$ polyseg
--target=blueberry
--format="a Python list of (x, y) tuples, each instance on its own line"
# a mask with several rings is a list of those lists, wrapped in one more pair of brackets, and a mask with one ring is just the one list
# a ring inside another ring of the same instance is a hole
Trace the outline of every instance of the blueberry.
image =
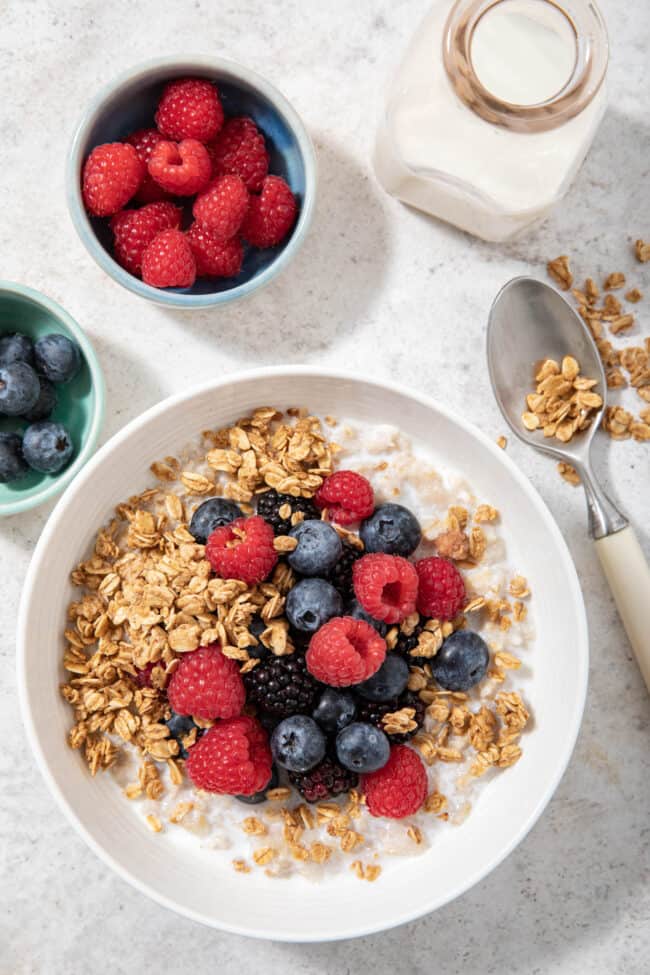
[(338, 733), (336, 740), (336, 749), (338, 760), (345, 768), (358, 773), (367, 773), (375, 771), (383, 767), (388, 761), (390, 754), (390, 744), (386, 735), (373, 725), (363, 722), (353, 722)]
[(326, 733), (334, 733), (339, 731), (354, 720), (356, 713), (356, 705), (351, 694), (328, 687), (323, 691), (318, 704), (313, 712), (312, 716)]
[(413, 553), (420, 543), (421, 537), (421, 529), (419, 523), (413, 514), (404, 506), (393, 503), (387, 503), (378, 507), (370, 517), (362, 522), (360, 529), (360, 536), (365, 546), (365, 551), (369, 553), (385, 553), (406, 557)]
[(0, 483), (8, 483), (23, 477), (28, 471), (28, 467), (23, 457), (21, 437), (15, 433), (0, 432)]
[(34, 346), (35, 360), (37, 371), (54, 383), (66, 383), (72, 380), (81, 367), (81, 353), (78, 345), (64, 335), (56, 333), (52, 333), (43, 336), (37, 340)]
[(37, 402), (40, 391), (40, 386), (38, 378), (31, 366), (24, 362), (16, 362), (0, 367), (0, 413), (13, 416), (19, 416), (30, 411)]
[(297, 583), (289, 592), (286, 601), (286, 615), (291, 625), (302, 632), (314, 633), (332, 617), (341, 616), (343, 611), (343, 602), (341, 596), (331, 584), (321, 578), (306, 578)]
[(226, 499), (214, 497), (205, 501), (197, 507), (192, 516), (189, 526), (189, 530), (199, 544), (205, 544), (209, 536), (216, 528), (225, 526), (238, 518), (242, 517), (242, 511), (235, 502)]
[(49, 421), (42, 421), (31, 424), (26, 430), (23, 439), (23, 454), (30, 467), (42, 473), (52, 474), (61, 470), (70, 460), (74, 450), (72, 441), (68, 432), (62, 424)]
[(341, 540), (333, 527), (324, 521), (318, 520), (306, 520), (293, 527), (288, 535), (298, 540), (298, 545), (288, 556), (288, 562), (295, 571), (306, 576), (322, 576), (327, 574), (335, 565), (341, 557), (343, 549)]
[(387, 654), (383, 664), (377, 672), (367, 680), (354, 688), (362, 697), (374, 702), (382, 702), (390, 700), (400, 695), (407, 685), (409, 676), (409, 668), (407, 662), (401, 657), (395, 654)]
[(361, 607), (358, 601), (354, 598), (348, 606), (346, 615), (350, 616), (356, 619), (362, 620), (370, 624), (383, 638), (388, 631), (388, 627), (386, 623), (375, 619)]
[(34, 364), (34, 349), (32, 340), (28, 336), (18, 333), (14, 334), (0, 336), (0, 365), (7, 365), (16, 362), (24, 362), (31, 366)]
[(169, 730), (170, 736), (178, 742), (179, 748), (179, 754), (181, 758), (187, 758), (188, 753), (181, 741), (196, 727), (194, 720), (189, 716), (180, 715), (172, 711), (171, 717), (165, 722)]
[(433, 677), (442, 688), (453, 691), (466, 691), (480, 681), (485, 675), (489, 662), (489, 651), (486, 643), (477, 633), (467, 630), (458, 630), (447, 638), (436, 655), (430, 662)]
[(44, 377), (39, 377), (40, 392), (37, 400), (34, 406), (27, 413), (23, 414), (23, 418), (31, 423), (40, 420), (48, 419), (56, 406), (57, 402), (57, 395), (56, 390), (52, 383)]
[(268, 625), (259, 614), (255, 614), (251, 619), (248, 625), (248, 630), (250, 634), (258, 640), (257, 645), (251, 645), (246, 648), (249, 657), (258, 659), (262, 659), (269, 654), (269, 650), (261, 643), (260, 638), (263, 632), (266, 630)]
[(266, 801), (268, 791), (277, 787), (279, 783), (279, 777), (277, 768), (273, 765), (270, 780), (263, 789), (252, 795), (236, 795), (235, 798), (244, 803), (249, 804), (257, 804)]
[(271, 738), (271, 749), (274, 757), (278, 764), (290, 771), (299, 772), (307, 771), (319, 763), (325, 755), (326, 745), (325, 735), (313, 719), (305, 715), (298, 714), (289, 717), (280, 722), (273, 732)]

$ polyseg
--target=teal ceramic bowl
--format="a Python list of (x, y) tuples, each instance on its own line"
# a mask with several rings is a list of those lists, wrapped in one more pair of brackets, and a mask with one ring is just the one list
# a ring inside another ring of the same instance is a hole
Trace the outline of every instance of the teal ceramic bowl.
[[(57, 495), (72, 479), (94, 452), (104, 418), (105, 390), (103, 377), (98, 359), (90, 342), (80, 327), (62, 307), (37, 291), (12, 282), (0, 281), (0, 334), (21, 332), (35, 339), (45, 334), (54, 332), (66, 335), (80, 346), (83, 358), (82, 366), (77, 376), (69, 384), (57, 385), (58, 402), (51, 418), (61, 422), (68, 428), (73, 440), (75, 451), (72, 461), (65, 469), (53, 476), (32, 471), (23, 478), (8, 484), (0, 484), (0, 516), (11, 515), (39, 505)], [(26, 422), (16, 418), (0, 416), (0, 431), (20, 431), (27, 426)]]
[[(292, 106), (274, 86), (255, 72), (235, 62), (219, 57), (162, 58), (137, 66), (111, 83), (91, 101), (75, 133), (68, 157), (66, 180), (68, 205), (74, 225), (84, 245), (97, 264), (119, 284), (140, 296), (164, 306), (190, 310), (220, 306), (253, 294), (288, 266), (306, 237), (314, 212), (317, 176), (314, 149), (304, 125)], [(157, 105), (166, 83), (178, 77), (200, 77), (216, 83), (226, 116), (251, 116), (264, 134), (270, 156), (270, 173), (284, 177), (299, 202), (298, 218), (289, 236), (276, 247), (261, 249), (245, 247), (243, 268), (235, 279), (199, 278), (191, 288), (158, 289), (148, 285), (122, 268), (112, 257), (112, 236), (106, 219), (92, 218), (86, 213), (81, 194), (81, 177), (84, 161), (95, 146), (103, 143), (122, 140), (139, 128), (152, 126)]]

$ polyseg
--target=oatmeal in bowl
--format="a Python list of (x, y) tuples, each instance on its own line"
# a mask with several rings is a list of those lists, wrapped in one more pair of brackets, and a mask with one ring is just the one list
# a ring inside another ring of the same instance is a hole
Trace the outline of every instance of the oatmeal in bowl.
[(314, 941), (357, 936), (411, 920), (453, 899), (492, 870), (529, 830), (551, 797), (574, 747), (586, 689), (587, 637), (579, 584), (560, 532), (533, 489), (496, 444), (428, 398), (388, 384), (306, 367), (277, 367), (225, 378), (167, 400), (134, 421), (107, 443), (66, 493), (42, 533), (25, 584), (18, 628), (18, 669), (26, 731), (47, 784), (76, 829), (106, 863), (145, 894), (192, 919), (236, 933), (288, 941)]
[(201, 848), (216, 851), (241, 874), (261, 869), (270, 877), (304, 876), (320, 880), (343, 868), (370, 882), (380, 878), (385, 857), (418, 855), (436, 841), (437, 831), (463, 823), (481, 789), (521, 759), (530, 715), (527, 686), (535, 671), (534, 633), (527, 580), (508, 560), (495, 499), (478, 499), (470, 485), (450, 471), (438, 471), (396, 426), (343, 422), (297, 409), (262, 408), (224, 428), (205, 431), (177, 453), (152, 462), (152, 484), (118, 505), (111, 520), (98, 531), (92, 552), (71, 573), (77, 592), (69, 606), (63, 663), (69, 677), (60, 689), (72, 712), (68, 744), (83, 753), (91, 775), (108, 772), (132, 809), (156, 833), (190, 832)]

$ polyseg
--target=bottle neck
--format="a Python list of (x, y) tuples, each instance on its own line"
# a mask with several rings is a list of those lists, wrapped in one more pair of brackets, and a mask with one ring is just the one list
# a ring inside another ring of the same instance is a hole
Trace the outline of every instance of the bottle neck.
[(467, 107), (489, 123), (520, 132), (542, 132), (556, 128), (582, 112), (596, 96), (605, 78), (608, 60), (608, 39), (604, 22), (594, 0), (456, 0), (447, 20), (443, 35), (443, 58), (446, 71), (455, 93)]

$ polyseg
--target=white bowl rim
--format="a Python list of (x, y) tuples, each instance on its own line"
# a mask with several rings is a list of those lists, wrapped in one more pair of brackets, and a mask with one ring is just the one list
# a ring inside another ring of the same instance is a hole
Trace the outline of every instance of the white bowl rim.
[(0, 517), (9, 517), (39, 506), (59, 494), (72, 480), (92, 455), (96, 447), (101, 431), (105, 415), (106, 392), (104, 379), (99, 359), (90, 339), (73, 317), (57, 302), (34, 288), (10, 280), (0, 280), (0, 293), (14, 294), (25, 298), (49, 312), (53, 317), (60, 320), (70, 331), (80, 346), (90, 374), (94, 395), (94, 406), (90, 426), (84, 443), (72, 463), (57, 476), (56, 480), (42, 487), (38, 492), (0, 505)]
[[(136, 294), (163, 306), (187, 310), (215, 307), (248, 297), (275, 278), (290, 262), (303, 244), (311, 224), (316, 201), (318, 170), (313, 142), (301, 118), (282, 92), (263, 76), (235, 60), (218, 56), (186, 55), (150, 59), (122, 72), (103, 86), (89, 102), (76, 129), (67, 155), (65, 179), (69, 213), (80, 240), (96, 263), (116, 282)], [(81, 148), (88, 132), (94, 123), (107, 98), (141, 78), (160, 68), (186, 67), (190, 70), (229, 72), (261, 92), (285, 118), (296, 138), (305, 163), (305, 192), (297, 223), (289, 240), (269, 266), (249, 281), (220, 292), (209, 292), (205, 294), (191, 294), (152, 287), (130, 274), (118, 264), (99, 242), (83, 205), (79, 176), (82, 163)]]
[[(565, 541), (550, 511), (535, 488), (503, 450), (480, 430), (427, 395), (392, 381), (362, 378), (344, 370), (295, 365), (280, 365), (235, 372), (220, 379), (197, 385), (186, 391), (169, 396), (132, 420), (103, 445), (60, 499), (40, 536), (25, 579), (19, 609), (17, 629), (17, 679), (21, 712), (28, 739), (42, 775), (63, 813), (97, 856), (133, 887), (163, 906), (193, 921), (237, 935), (293, 943), (308, 943), (342, 940), (370, 935), (414, 921), (454, 900), (487, 876), (519, 845), (536, 823), (556, 790), (572, 755), (580, 728), (588, 688), (589, 642), (586, 610), (576, 569)], [(576, 607), (578, 634), (571, 652), (578, 657), (579, 670), (578, 691), (567, 725), (568, 730), (563, 752), (559, 755), (555, 771), (536, 807), (513, 835), (510, 842), (483, 867), (449, 887), (444, 897), (405, 911), (390, 924), (367, 925), (353, 933), (334, 934), (327, 938), (300, 930), (280, 933), (220, 922), (176, 903), (136, 877), (120, 864), (94, 839), (77, 818), (72, 805), (67, 802), (47, 765), (36, 734), (27, 695), (26, 649), (26, 622), (28, 605), (34, 596), (41, 558), (49, 546), (60, 516), (74, 501), (84, 482), (115, 446), (128, 439), (132, 432), (158, 415), (194, 397), (236, 383), (272, 377), (309, 377), (358, 382), (375, 387), (378, 391), (389, 390), (419, 403), (461, 427), (497, 457), (534, 505), (553, 539), (571, 587), (571, 597)]]

